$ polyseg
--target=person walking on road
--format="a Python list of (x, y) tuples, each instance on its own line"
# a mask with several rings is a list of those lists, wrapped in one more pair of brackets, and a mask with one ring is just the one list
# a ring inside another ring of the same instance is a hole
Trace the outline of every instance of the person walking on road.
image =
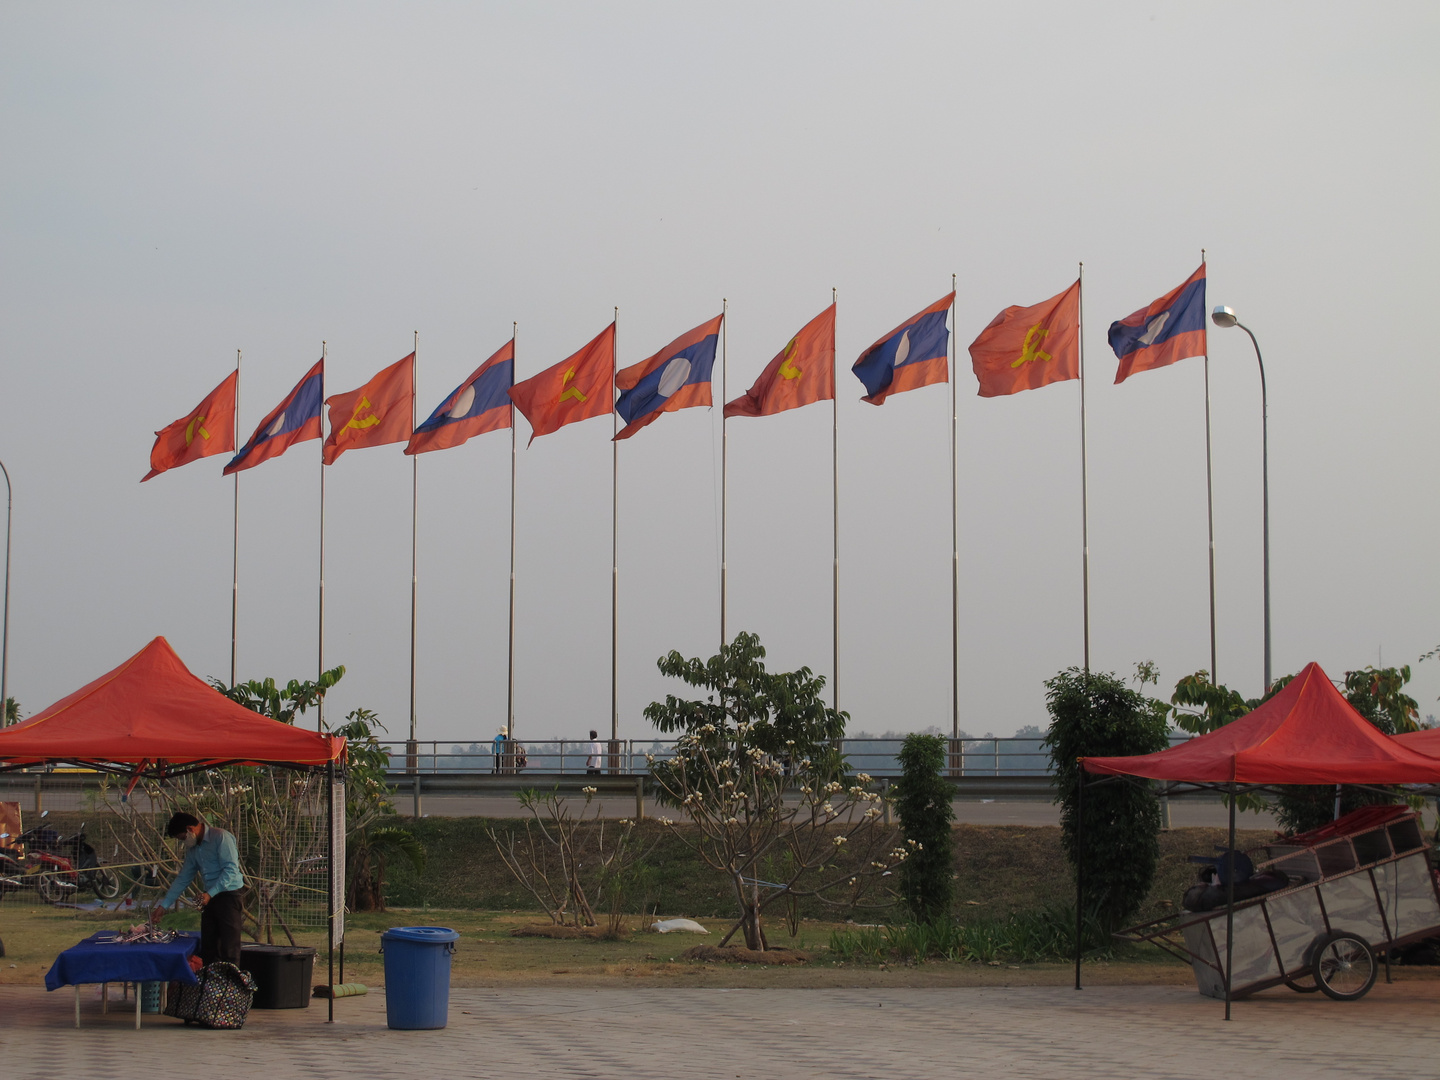
[(170, 818), (165, 830), (166, 837), (182, 840), (185, 853), (180, 872), (164, 897), (151, 909), (151, 920), (157, 922), (167, 909), (172, 908), (198, 873), (202, 883), (199, 958), (206, 966), (218, 960), (239, 965), (243, 916), (242, 890), (247, 886), (239, 863), (237, 842), (231, 833), (204, 823), (189, 813), (177, 812)]
[(601, 764), (602, 750), (597, 731), (591, 730), (589, 734), (590, 739), (589, 752), (586, 763), (586, 769), (587, 775), (601, 775)]

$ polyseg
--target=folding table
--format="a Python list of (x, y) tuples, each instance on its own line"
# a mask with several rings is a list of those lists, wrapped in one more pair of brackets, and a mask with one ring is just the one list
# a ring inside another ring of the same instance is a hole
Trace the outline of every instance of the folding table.
[(48, 991), (64, 985), (75, 986), (75, 1027), (80, 1027), (80, 985), (101, 983), (104, 987), (104, 1009), (108, 1012), (108, 982), (135, 983), (135, 1029), (141, 1027), (141, 1004), (140, 983), (175, 981), (194, 984), (198, 981), (189, 964), (189, 957), (198, 949), (199, 933), (179, 932), (172, 941), (164, 943), (117, 943), (115, 931), (96, 932), (60, 954), (44, 979)]

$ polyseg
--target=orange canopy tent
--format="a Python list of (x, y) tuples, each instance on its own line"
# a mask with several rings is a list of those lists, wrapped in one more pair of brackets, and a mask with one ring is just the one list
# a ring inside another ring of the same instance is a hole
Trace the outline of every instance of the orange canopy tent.
[(1368, 722), (1349, 704), (1318, 664), (1311, 662), (1275, 696), (1241, 718), (1165, 751), (1128, 757), (1089, 757), (1081, 759), (1086, 772), (1202, 784), (1387, 784), (1440, 782), (1440, 732), (1429, 733), (1429, 757), (1413, 736), (1388, 737)]
[(191, 673), (163, 637), (157, 637), (127, 661), (25, 721), (0, 731), (0, 771), (50, 762), (70, 763), (103, 771), (162, 777), (223, 765), (244, 764), (320, 768), (343, 760), (346, 740), (280, 723), (235, 703)]
[(332, 870), (327, 876), (330, 999), (327, 1016), (333, 1021), (334, 952), (338, 940), (343, 948), (344, 874), (344, 858), (343, 790), (337, 782), (337, 772), (343, 765), (346, 739), (286, 725), (240, 706), (191, 673), (163, 637), (157, 637), (127, 661), (29, 719), (0, 731), (0, 772), (44, 764), (70, 764), (129, 776), (132, 788), (139, 778), (163, 779), (224, 765), (265, 765), (327, 772), (328, 857)]

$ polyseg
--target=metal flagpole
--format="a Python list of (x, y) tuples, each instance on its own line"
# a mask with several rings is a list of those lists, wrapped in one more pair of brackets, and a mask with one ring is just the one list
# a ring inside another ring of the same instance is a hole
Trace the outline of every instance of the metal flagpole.
[[(955, 303), (952, 295), (951, 312), (950, 357), (950, 371), (952, 418), (950, 433), (950, 463), (952, 498), (952, 638), (952, 754), (955, 741), (959, 739), (958, 634), (958, 522), (957, 451), (958, 407), (955, 364), (956, 353), (955, 330)], [(956, 275), (952, 274), (952, 294), (956, 291)]]
[(0, 461), (0, 474), (3, 474), (7, 489), (6, 546), (4, 575), (3, 634), (0, 638), (0, 729), (9, 725), (8, 667), (9, 600), (13, 505), (13, 490), (7, 468)]
[[(611, 772), (617, 763), (618, 744), (618, 442), (612, 437), (612, 673), (612, 715), (610, 758)], [(612, 337), (612, 383), (611, 390), (613, 435), (618, 435), (618, 423), (619, 415), (614, 408), (615, 371), (618, 365), (618, 305), (614, 309), (614, 321), (615, 331)]]
[[(509, 590), (509, 625), (508, 630), (507, 737), (514, 738), (515, 661), (514, 656), (515, 624), (515, 557), (516, 539), (515, 512), (517, 447), (515, 425), (515, 407), (512, 399), (510, 405), (511, 455), (510, 486), (510, 567)], [(518, 322), (512, 322), (512, 386), (514, 382), (515, 342), (518, 335)]]
[[(832, 671), (833, 675), (832, 692), (833, 707), (838, 713), (839, 607), (838, 513), (838, 388), (834, 387), (836, 355), (832, 336), (832, 353), (830, 358), (832, 365), (832, 508), (833, 512), (832, 531), (833, 562), (832, 567)], [(838, 303), (838, 290), (832, 287), (832, 306)]]
[[(1210, 677), (1212, 684), (1218, 683), (1217, 662), (1215, 559), (1215, 547), (1213, 521), (1213, 494), (1211, 444), (1211, 419), (1208, 347), (1204, 365), (1207, 511), (1209, 592), (1209, 624), (1211, 660)], [(1202, 248), (1202, 263), (1205, 263), (1205, 249)]]
[(724, 407), (728, 399), (728, 299), (722, 298), (721, 352), (722, 358), (722, 448), (720, 570), (720, 644), (722, 652), (727, 642), (728, 571), (726, 542), (727, 536), (728, 484), (728, 430)]
[[(234, 484), (232, 555), (232, 606), (230, 684), (232, 688), (237, 684), (237, 630), (238, 608), (238, 481), (241, 470), (236, 470), (232, 475)], [(237, 348), (236, 373), (236, 386), (234, 416), (234, 431), (237, 440), (240, 430), (240, 373), (242, 354), (241, 350)]]
[[(321, 461), (319, 499), (320, 512), (319, 519), (319, 584), (318, 607), (318, 653), (317, 680), (324, 674), (324, 664), (325, 583), (324, 578), (325, 544), (325, 468), (323, 452), (325, 438), (324, 407), (324, 367), (327, 356), (327, 343), (322, 340), (322, 356), (320, 422)], [(322, 691), (317, 700), (317, 731), (324, 731), (324, 695)]]
[[(410, 652), (410, 718), (409, 731), (410, 751), (417, 767), (413, 779), (413, 816), (418, 820), (421, 816), (421, 795), (418, 762), (416, 699), (416, 654), (418, 567), (418, 454), (412, 454), (412, 562)], [(418, 364), (418, 329), (414, 333), (412, 351), (412, 436), (416, 423), (416, 368)]]
[(328, 941), (327, 958), (329, 992), (327, 996), (327, 1023), (334, 1023), (335, 980), (335, 928), (334, 924), (335, 906), (334, 890), (335, 878), (334, 858), (335, 850), (334, 789), (335, 769), (333, 760), (327, 763), (326, 774), (327, 830), (327, 937)]
[(1088, 675), (1090, 667), (1089, 561), (1088, 538), (1088, 474), (1084, 366), (1083, 295), (1083, 262), (1080, 262), (1078, 283), (1079, 339), (1080, 423), (1082, 468), (1082, 599), (1083, 621), (1083, 651), (1084, 671)]

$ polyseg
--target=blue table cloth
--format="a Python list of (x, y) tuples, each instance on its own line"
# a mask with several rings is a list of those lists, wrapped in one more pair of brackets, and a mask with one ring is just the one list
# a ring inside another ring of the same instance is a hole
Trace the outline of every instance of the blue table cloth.
[(115, 934), (112, 930), (94, 934), (61, 953), (44, 978), (47, 990), (54, 990), (62, 986), (111, 982), (163, 982), (176, 981), (193, 984), (198, 981), (187, 960), (198, 949), (199, 933), (182, 931), (169, 943), (109, 943)]

